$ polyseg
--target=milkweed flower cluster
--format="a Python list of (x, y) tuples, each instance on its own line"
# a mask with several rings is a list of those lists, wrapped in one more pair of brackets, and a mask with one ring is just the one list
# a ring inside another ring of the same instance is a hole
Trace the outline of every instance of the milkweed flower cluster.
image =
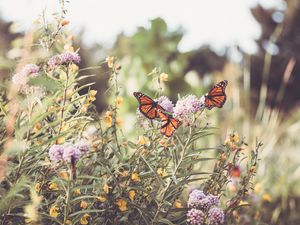
[(21, 93), (26, 95), (29, 94), (33, 94), (38, 97), (40, 97), (44, 96), (45, 92), (43, 88), (35, 86), (30, 86), (28, 83), (29, 79), (38, 76), (39, 70), (40, 68), (35, 64), (27, 64), (17, 73), (12, 77), (12, 83), (18, 87)]
[(206, 217), (207, 219), (207, 224), (212, 225), (216, 225), (223, 224), (225, 218), (223, 210), (219, 208), (220, 204), (220, 201), (218, 197), (210, 194), (206, 196), (203, 192), (203, 191), (195, 189), (190, 193), (187, 205), (190, 209), (187, 214), (187, 222), (192, 225), (199, 225), (204, 224), (205, 220)]
[(81, 60), (80, 55), (79, 57), (78, 53), (68, 52), (64, 53), (61, 54), (57, 55), (56, 55), (52, 57), (48, 60), (48, 65), (53, 68), (54, 67), (65, 64), (72, 63), (79, 64)]
[(194, 95), (190, 95), (178, 100), (174, 108), (174, 116), (177, 120), (178, 119), (188, 126), (191, 125), (192, 119), (191, 120), (192, 117), (191, 116), (196, 113), (203, 109), (205, 107), (204, 100), (205, 102), (205, 98), (203, 95), (200, 99), (198, 98)]
[(165, 96), (162, 96), (157, 99), (155, 101), (167, 111), (173, 113), (173, 110), (174, 106), (172, 102), (169, 98)]
[(69, 162), (71, 161), (71, 159), (77, 160), (81, 158), (80, 157), (86, 154), (89, 150), (89, 145), (87, 142), (83, 141), (80, 141), (75, 144), (69, 143), (67, 143), (63, 145), (58, 145), (56, 144), (50, 147), (49, 152), (50, 161), (57, 162), (63, 159)]

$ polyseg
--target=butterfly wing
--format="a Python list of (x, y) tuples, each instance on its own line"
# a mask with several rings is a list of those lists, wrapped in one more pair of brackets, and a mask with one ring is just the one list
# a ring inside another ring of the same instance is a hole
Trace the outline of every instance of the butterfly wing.
[(181, 122), (178, 120), (174, 118), (170, 115), (163, 112), (159, 110), (158, 113), (160, 118), (162, 122), (161, 131), (161, 133), (168, 137), (171, 137), (176, 129), (181, 125)]
[(228, 83), (228, 81), (227, 80), (223, 80), (217, 84), (211, 89), (209, 93), (205, 95), (205, 106), (209, 109), (213, 109), (211, 108), (216, 107), (221, 108), (224, 104), (226, 101), (226, 96), (225, 89)]
[(140, 92), (133, 92), (134, 96), (136, 97), (139, 102), (139, 109), (142, 114), (146, 117), (150, 119), (153, 119), (158, 117), (158, 111), (156, 110), (160, 110), (164, 111), (163, 107), (162, 107), (156, 102), (148, 96)]

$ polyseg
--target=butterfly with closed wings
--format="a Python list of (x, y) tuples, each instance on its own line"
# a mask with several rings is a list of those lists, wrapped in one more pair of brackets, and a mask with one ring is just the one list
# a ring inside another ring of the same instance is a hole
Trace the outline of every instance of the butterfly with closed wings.
[(219, 108), (223, 107), (223, 106), (226, 101), (226, 96), (225, 89), (228, 83), (228, 81), (226, 80), (224, 80), (218, 83), (204, 96), (205, 98), (204, 104), (206, 108), (211, 109), (214, 107), (218, 107)]

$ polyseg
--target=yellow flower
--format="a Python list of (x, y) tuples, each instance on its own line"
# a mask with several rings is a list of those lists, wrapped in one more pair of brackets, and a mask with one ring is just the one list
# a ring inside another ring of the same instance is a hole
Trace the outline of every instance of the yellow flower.
[(76, 73), (79, 69), (79, 68), (76, 64), (72, 63), (73, 64), (69, 64), (69, 71), (72, 73)]
[(124, 177), (128, 177), (130, 175), (129, 172), (130, 171), (125, 170), (122, 172), (120, 172), (121, 176)]
[(58, 139), (57, 137), (56, 144), (60, 144), (64, 143), (65, 139), (64, 137), (59, 137)]
[(140, 177), (138, 173), (135, 172), (131, 174), (131, 179), (135, 182), (140, 182), (141, 181)]
[(108, 194), (109, 193), (109, 189), (111, 189), (111, 187), (106, 184), (104, 184), (103, 188), (104, 192)]
[(58, 186), (57, 183), (54, 182), (49, 185), (50, 190), (58, 190)]
[(160, 76), (160, 81), (164, 82), (167, 81), (168, 81), (168, 74), (164, 73), (161, 73)]
[(148, 143), (148, 141), (146, 137), (144, 136), (139, 136), (138, 140), (138, 144), (143, 145), (147, 145)]
[(42, 128), (42, 127), (41, 123), (37, 123), (34, 125), (33, 132), (36, 133)]
[(122, 211), (127, 211), (127, 202), (123, 199), (121, 198), (117, 200), (117, 204), (121, 212)]
[(270, 202), (272, 201), (272, 199), (271, 195), (270, 195), (266, 193), (265, 195), (264, 193), (262, 197), (263, 201)]
[(166, 148), (168, 147), (167, 141), (168, 140), (164, 138), (160, 140), (160, 145)]
[(71, 44), (67, 44), (65, 45), (64, 46), (64, 50), (68, 52), (74, 52), (74, 48)]
[(174, 206), (176, 208), (183, 208), (183, 206), (180, 200), (178, 198), (176, 201), (175, 199)]
[(88, 219), (89, 221), (90, 215), (86, 213), (86, 214), (83, 215), (80, 220), (80, 224), (85, 225), (87, 225), (89, 223)]
[(71, 224), (71, 220), (68, 220), (68, 218), (65, 222), (66, 225), (70, 225)]
[(161, 176), (162, 177), (166, 176), (167, 174), (166, 170), (161, 168), (158, 168), (157, 170), (157, 174)]
[(82, 105), (82, 107), (80, 108), (80, 112), (83, 113), (87, 112), (88, 108), (89, 105), (87, 104), (86, 104)]
[(128, 193), (130, 200), (133, 201), (135, 197), (136, 193), (134, 190), (130, 190)]
[(113, 68), (114, 62), (114, 57), (110, 56), (106, 58), (106, 61), (109, 68)]
[(55, 205), (54, 205), (50, 208), (49, 213), (49, 215), (52, 217), (56, 218), (57, 217), (59, 213), (57, 211), (59, 208)]
[(68, 180), (69, 178), (69, 173), (66, 171), (60, 171), (58, 175), (59, 175), (59, 177), (63, 178), (61, 179)]
[(115, 100), (116, 107), (120, 107), (121, 106), (123, 102), (123, 98), (121, 96), (117, 96)]
[(81, 194), (81, 190), (79, 188), (75, 190), (75, 193), (79, 195)]
[(112, 117), (112, 113), (109, 111), (108, 110), (105, 114), (105, 123), (107, 127), (111, 127), (112, 125), (112, 121), (113, 121)]
[(117, 117), (116, 120), (116, 125), (120, 127), (122, 127), (124, 123), (124, 122), (123, 118), (119, 117)]
[(105, 195), (100, 195), (97, 197), (97, 201), (98, 200), (101, 202), (105, 202), (107, 200)]
[(39, 182), (37, 183), (36, 183), (34, 188), (36, 192), (39, 192), (41, 189), (41, 183)]
[(254, 187), (254, 192), (258, 194), (259, 193), (262, 191), (262, 185), (259, 183), (257, 183)]
[(239, 203), (239, 206), (248, 205), (250, 204), (246, 201), (241, 200)]
[(97, 93), (97, 90), (90, 90), (89, 93), (90, 96), (95, 97)]
[(85, 201), (81, 201), (80, 206), (80, 207), (84, 209), (88, 208), (88, 203)]
[(67, 25), (71, 22), (68, 20), (64, 19), (60, 21), (60, 26), (62, 26), (62, 27)]
[(230, 135), (230, 138), (231, 142), (236, 143), (238, 143), (240, 140), (240, 138), (238, 134), (236, 133), (234, 133)]

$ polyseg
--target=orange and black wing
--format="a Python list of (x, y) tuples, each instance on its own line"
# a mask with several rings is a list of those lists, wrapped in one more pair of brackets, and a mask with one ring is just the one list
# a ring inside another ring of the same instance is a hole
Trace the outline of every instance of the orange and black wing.
[(176, 129), (181, 125), (181, 122), (173, 117), (174, 116), (165, 113), (159, 110), (158, 113), (160, 118), (162, 122), (161, 131), (161, 133), (168, 137), (171, 137)]
[(216, 107), (221, 108), (224, 104), (226, 101), (226, 96), (225, 89), (228, 83), (228, 81), (227, 80), (223, 80), (217, 84), (211, 89), (209, 93), (205, 95), (205, 107), (209, 108), (207, 109), (211, 109), (214, 107)]
[(158, 111), (156, 110), (160, 110), (164, 111), (164, 109), (155, 101), (148, 96), (140, 92), (133, 92), (134, 96), (136, 97), (139, 102), (139, 109), (142, 114), (146, 117), (150, 119), (153, 119), (158, 117)]

